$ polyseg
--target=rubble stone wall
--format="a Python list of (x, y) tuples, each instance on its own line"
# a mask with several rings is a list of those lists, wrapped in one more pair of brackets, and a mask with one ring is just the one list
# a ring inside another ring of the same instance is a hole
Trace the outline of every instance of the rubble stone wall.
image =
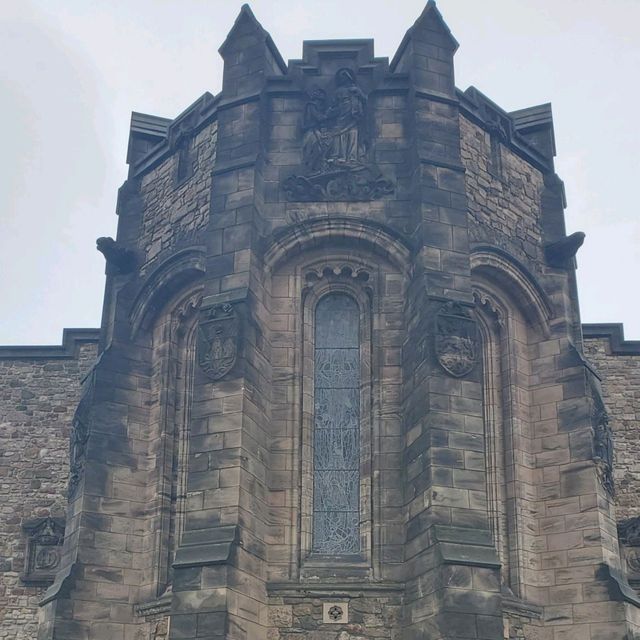
[(44, 587), (24, 584), (20, 577), (25, 570), (26, 535), (22, 527), (25, 522), (49, 516), (65, 518), (69, 437), (74, 411), (79, 400), (81, 380), (96, 360), (97, 340), (79, 343), (70, 357), (46, 357), (46, 348), (36, 357), (6, 357), (6, 351), (16, 354), (16, 349), (0, 348), (0, 638), (4, 640), (35, 640), (37, 632), (38, 606)]
[(617, 506), (616, 515), (618, 521), (640, 515), (640, 343), (636, 353), (616, 353), (610, 337), (591, 337), (586, 333), (584, 343), (584, 348), (587, 359), (594, 365), (601, 376), (605, 403), (611, 419), (610, 423), (614, 433), (614, 453), (615, 457), (614, 474)]
[(159, 256), (183, 244), (192, 244), (196, 233), (207, 225), (209, 214), (209, 200), (211, 188), (211, 168), (215, 161), (217, 137), (217, 123), (214, 122), (197, 133), (189, 144), (188, 166), (184, 179), (178, 179), (178, 171), (179, 153), (174, 153), (156, 167), (144, 175), (141, 185), (141, 195), (143, 211), (142, 224), (139, 237), (139, 247), (143, 251), (144, 261), (143, 271), (154, 266)]
[(543, 174), (503, 144), (491, 142), (491, 134), (465, 118), (461, 116), (461, 158), (466, 170), (465, 176), (469, 209), (469, 228), (470, 240), (495, 245), (504, 249), (538, 271), (543, 263), (541, 254), (542, 234), (540, 225), (541, 195), (543, 184)]

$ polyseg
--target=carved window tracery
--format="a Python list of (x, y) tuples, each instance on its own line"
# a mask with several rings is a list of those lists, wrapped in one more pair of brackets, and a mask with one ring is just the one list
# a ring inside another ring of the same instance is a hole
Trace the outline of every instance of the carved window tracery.
[(356, 301), (345, 293), (330, 293), (321, 299), (315, 310), (314, 415), (313, 549), (315, 553), (342, 555), (359, 553), (360, 549), (359, 524), (360, 457), (359, 452), (360, 428), (360, 345), (359, 309)]
[(371, 399), (371, 307), (373, 296), (370, 267), (353, 260), (335, 258), (321, 261), (302, 270), (303, 294), (303, 375), (302, 386), (303, 404), (301, 516), (303, 561), (313, 566), (335, 565), (336, 559), (359, 563), (371, 561), (371, 532), (373, 527), (371, 505)]

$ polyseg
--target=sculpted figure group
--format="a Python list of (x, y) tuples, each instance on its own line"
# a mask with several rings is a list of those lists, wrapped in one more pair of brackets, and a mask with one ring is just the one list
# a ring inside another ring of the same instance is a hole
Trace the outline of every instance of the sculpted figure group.
[(366, 135), (365, 128), (366, 96), (356, 84), (354, 72), (345, 68), (336, 72), (336, 83), (337, 87), (333, 102), (329, 105), (326, 92), (317, 86), (313, 88), (305, 110), (304, 123), (303, 157), (305, 165), (310, 171), (319, 173), (330, 170), (342, 168), (355, 169), (363, 165), (366, 152)]
[(330, 100), (325, 90), (319, 87), (312, 87), (304, 112), (302, 148), (303, 174), (291, 176), (284, 181), (283, 188), (291, 201), (334, 201), (339, 200), (356, 201), (371, 200), (393, 192), (393, 184), (382, 177), (378, 168), (370, 161), (367, 128), (367, 97), (357, 84), (355, 72), (348, 68), (340, 68), (335, 75), (335, 90)]

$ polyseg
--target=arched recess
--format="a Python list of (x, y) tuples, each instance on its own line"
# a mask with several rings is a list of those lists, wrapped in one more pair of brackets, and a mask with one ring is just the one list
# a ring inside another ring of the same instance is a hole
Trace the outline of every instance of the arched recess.
[(172, 563), (184, 528), (188, 455), (198, 313), (202, 298), (205, 263), (203, 250), (196, 248), (178, 252), (163, 262), (150, 274), (134, 299), (130, 314), (132, 341), (143, 348), (141, 353), (148, 354), (150, 399), (148, 410), (135, 419), (147, 421), (139, 430), (147, 445), (145, 529), (142, 547), (145, 580), (141, 590), (141, 604), (153, 602), (172, 590)]
[(153, 533), (152, 586), (155, 596), (161, 596), (172, 588), (172, 564), (184, 529), (186, 506), (188, 462), (194, 371), (196, 355), (196, 337), (198, 312), (202, 299), (203, 284), (195, 284), (174, 297), (156, 317), (151, 327), (152, 343), (152, 371), (151, 384), (154, 400), (150, 414), (149, 432), (150, 436), (150, 460), (153, 470), (154, 485), (150, 496), (153, 503), (151, 529)]
[[(406, 321), (404, 308), (410, 270), (410, 247), (383, 228), (360, 220), (337, 220), (333, 218), (313, 221), (281, 233), (266, 250), (263, 278), (265, 308), (268, 330), (265, 335), (272, 365), (271, 378), (271, 466), (268, 479), (270, 501), (279, 507), (272, 510), (270, 564), (275, 575), (292, 580), (335, 578), (384, 579), (390, 564), (381, 559), (402, 558), (403, 526), (401, 447), (402, 346)], [(359, 428), (359, 548), (353, 553), (323, 554), (314, 543), (314, 430), (317, 426), (316, 381), (316, 311), (322, 300), (333, 294), (346, 295), (359, 308)]]
[(203, 276), (206, 270), (204, 247), (194, 247), (177, 252), (165, 260), (152, 271), (135, 297), (129, 315), (131, 330), (131, 337), (135, 339), (141, 329), (149, 329), (153, 321), (162, 310), (166, 308), (167, 303), (171, 298), (179, 293), (192, 282)]
[(536, 373), (533, 358), (537, 345), (547, 339), (550, 333), (551, 308), (542, 290), (528, 273), (512, 260), (495, 251), (481, 250), (472, 255), (472, 283), (482, 346), (483, 399), (486, 448), (487, 489), (490, 520), (496, 545), (502, 565), (503, 589), (517, 598), (535, 602), (537, 598), (539, 559), (537, 555), (537, 473), (535, 465), (535, 429), (536, 417), (532, 397)]

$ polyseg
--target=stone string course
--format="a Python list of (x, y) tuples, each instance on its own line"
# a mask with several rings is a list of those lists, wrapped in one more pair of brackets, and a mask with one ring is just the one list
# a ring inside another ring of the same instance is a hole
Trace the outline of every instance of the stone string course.
[(89, 342), (80, 346), (77, 358), (53, 359), (40, 358), (7, 360), (0, 357), (0, 639), (5, 640), (35, 640), (37, 631), (38, 604), (44, 588), (23, 585), (20, 578), (25, 562), (25, 537), (21, 526), (25, 521), (46, 516), (65, 517), (69, 436), (75, 408), (79, 400), (81, 380), (95, 361), (98, 344)]

